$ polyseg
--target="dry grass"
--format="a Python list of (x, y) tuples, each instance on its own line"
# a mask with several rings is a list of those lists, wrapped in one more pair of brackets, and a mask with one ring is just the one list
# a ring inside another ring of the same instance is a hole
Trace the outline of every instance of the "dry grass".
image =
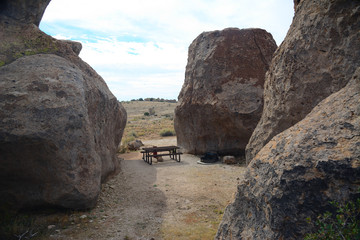
[(121, 102), (121, 103), (124, 107), (126, 109), (128, 116), (128, 120), (132, 117), (140, 117), (144, 115), (144, 112), (148, 112), (149, 108), (150, 108), (154, 107), (155, 113), (156, 115), (160, 116), (164, 115), (169, 114), (173, 116), (174, 114), (174, 110), (176, 106), (177, 103), (160, 102), (146, 101), (129, 101), (127, 102)]
[[(125, 108), (127, 112), (128, 116), (128, 121), (124, 131), (122, 142), (121, 152), (127, 152), (126, 146), (128, 142), (138, 139), (142, 140), (156, 138), (161, 138), (161, 133), (165, 130), (175, 132), (174, 127), (174, 110), (176, 106), (176, 103), (159, 102), (145, 101), (133, 101), (129, 102), (122, 102), (122, 104)], [(144, 113), (149, 111), (150, 108), (154, 108), (155, 112), (155, 115), (145, 116)]]
[(219, 206), (204, 206), (203, 208), (197, 211), (186, 214), (183, 219), (181, 219), (182, 224), (176, 225), (170, 225), (166, 224), (161, 228), (163, 239), (166, 240), (174, 239), (175, 235), (177, 240), (203, 240), (214, 239), (223, 214), (223, 210), (219, 210)]

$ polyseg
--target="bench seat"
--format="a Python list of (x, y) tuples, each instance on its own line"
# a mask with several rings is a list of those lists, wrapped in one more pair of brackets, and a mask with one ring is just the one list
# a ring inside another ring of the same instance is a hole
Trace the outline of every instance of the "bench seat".
[(150, 155), (152, 157), (164, 156), (179, 155), (184, 154), (182, 153), (170, 153), (166, 154), (162, 154)]

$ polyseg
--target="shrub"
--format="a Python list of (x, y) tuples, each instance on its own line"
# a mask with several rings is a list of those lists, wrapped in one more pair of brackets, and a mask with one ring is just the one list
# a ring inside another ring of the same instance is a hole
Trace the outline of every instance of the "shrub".
[(21, 214), (7, 206), (0, 206), (0, 239), (31, 239), (36, 236), (37, 238), (41, 233), (39, 227), (35, 225), (34, 217), (27, 214)]
[[(358, 198), (356, 202), (351, 201), (344, 204), (340, 204), (334, 201), (330, 202), (336, 209), (336, 216), (330, 212), (326, 212), (323, 214), (319, 215), (315, 223), (316, 229), (317, 227), (317, 232), (306, 235), (305, 240), (336, 239), (352, 240), (353, 239), (360, 239), (360, 198)], [(308, 222), (311, 223), (311, 219), (309, 217)]]
[(155, 115), (155, 111), (154, 107), (150, 107), (152, 108), (148, 108), (150, 109), (148, 110), (150, 115)]
[(160, 134), (162, 137), (169, 136), (175, 136), (176, 135), (174, 130), (168, 129), (163, 129), (160, 133)]
[(129, 151), (128, 147), (128, 143), (135, 140), (135, 137), (130, 134), (131, 135), (124, 138), (124, 136), (120, 146), (118, 150), (119, 153), (125, 153)]
[(137, 138), (138, 136), (138, 135), (135, 131), (131, 131), (128, 135), (131, 137), (133, 137)]
[(149, 116), (150, 115), (149, 112), (145, 112), (144, 115), (145, 116)]

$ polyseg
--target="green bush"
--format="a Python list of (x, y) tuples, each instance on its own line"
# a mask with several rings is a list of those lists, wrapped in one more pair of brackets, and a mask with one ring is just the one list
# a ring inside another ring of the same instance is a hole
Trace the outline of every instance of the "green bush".
[[(351, 240), (360, 239), (360, 199), (359, 197), (355, 203), (351, 201), (344, 204), (340, 204), (334, 201), (330, 202), (336, 209), (336, 215), (329, 212), (319, 215), (315, 223), (317, 230), (315, 233), (311, 233), (305, 236), (305, 240), (333, 240), (331, 239), (338, 240), (342, 239), (347, 240)], [(309, 217), (308, 222), (310, 223), (312, 222)]]
[(160, 133), (160, 134), (162, 137), (169, 136), (175, 136), (176, 135), (174, 130), (168, 129), (163, 129)]
[(149, 116), (151, 114), (149, 112), (145, 112), (144, 115), (145, 116)]

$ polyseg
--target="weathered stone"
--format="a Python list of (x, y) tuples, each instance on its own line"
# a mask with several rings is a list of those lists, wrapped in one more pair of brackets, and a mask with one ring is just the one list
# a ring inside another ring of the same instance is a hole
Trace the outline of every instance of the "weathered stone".
[(23, 57), (10, 64), (0, 68), (0, 174), (1, 184), (0, 193), (2, 197), (0, 201), (11, 202), (20, 207), (43, 205), (54, 205), (71, 208), (85, 208), (94, 206), (96, 200), (100, 190), (101, 181), (118, 168), (118, 161), (115, 154), (126, 120), (126, 113), (107, 89), (95, 88), (90, 81), (95, 81), (88, 78), (79, 67), (63, 58), (50, 54)]
[(309, 113), (305, 119), (274, 137), (268, 144), (264, 146), (249, 165), (244, 178), (239, 185), (235, 201), (227, 207), (221, 224), (218, 230), (216, 239), (303, 239), (304, 235), (313, 229), (313, 225), (307, 223), (306, 218), (316, 219), (318, 215), (333, 208), (329, 201), (347, 202), (360, 197), (358, 191), (360, 183), (360, 67), (357, 72), (345, 88), (325, 99)]
[(179, 96), (179, 103), (175, 111), (175, 127), (177, 138), (177, 143), (189, 153), (201, 154), (215, 150), (221, 154), (243, 154), (247, 142), (261, 115), (263, 103), (263, 92), (264, 76), (277, 45), (269, 32), (261, 29), (241, 29), (229, 28), (221, 31), (205, 32), (199, 35), (192, 43), (189, 48), (188, 59), (185, 76), (185, 81)]
[(226, 164), (236, 164), (237, 162), (236, 158), (233, 156), (226, 156), (222, 157), (222, 162)]
[[(10, 16), (15, 7), (23, 8), (28, 10), (45, 1), (9, 1), (1, 5), (0, 22), (0, 167), (0, 204), (10, 204), (15, 208), (51, 206), (80, 209), (93, 207), (99, 194), (102, 182), (119, 169), (119, 163), (116, 154), (117, 147), (121, 139), (126, 122), (126, 111), (112, 94), (103, 79), (87, 64), (77, 56), (81, 48), (78, 43), (71, 43), (57, 40), (40, 31), (33, 23), (30, 17), (25, 17), (29, 22)], [(5, 6), (11, 10), (3, 11)]]
[(69, 44), (76, 55), (79, 55), (82, 49), (82, 44), (79, 42), (68, 40), (60, 40), (64, 43)]
[(296, 12), (296, 8), (297, 6), (300, 2), (300, 0), (294, 0), (294, 9)]
[(11, 19), (15, 20), (20, 23), (25, 24), (34, 24), (37, 26), (39, 26), (42, 17), (48, 4), (49, 4), (50, 0), (2, 0), (0, 4), (0, 18), (7, 19)]
[(133, 151), (138, 150), (139, 150), (141, 146), (145, 146), (144, 145), (141, 140), (135, 140), (128, 143), (128, 149)]
[(266, 77), (264, 89), (264, 111), (260, 121), (250, 139), (246, 151), (246, 158), (248, 163), (272, 137), (290, 127), (302, 119), (323, 99), (344, 87), (360, 62), (359, 54), (360, 48), (360, 1), (344, 0), (321, 0), (317, 1), (304, 0), (296, 2), (296, 12), (291, 26), (284, 41), (278, 49), (275, 54)]
[(81, 43), (70, 41), (58, 40), (46, 34), (33, 24), (28, 25), (20, 24), (14, 20), (5, 21), (0, 16), (0, 67), (6, 64), (8, 64), (24, 56), (28, 56), (38, 54), (54, 54), (65, 58), (71, 61), (76, 61), (80, 64), (84, 64), (76, 59), (80, 59), (76, 55), (80, 54), (81, 47)]

